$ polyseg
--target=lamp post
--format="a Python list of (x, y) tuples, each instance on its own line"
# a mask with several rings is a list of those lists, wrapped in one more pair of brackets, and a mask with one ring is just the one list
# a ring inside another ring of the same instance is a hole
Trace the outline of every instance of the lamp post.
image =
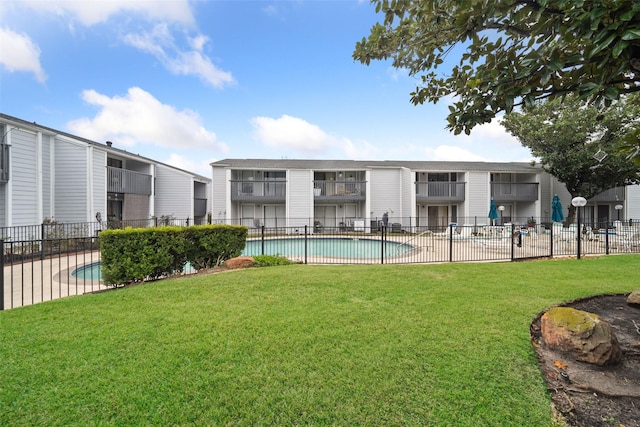
[(501, 224), (503, 227), (504, 223), (503, 216), (503, 211), (505, 210), (505, 206), (501, 205), (497, 208), (500, 213)]
[(571, 202), (574, 207), (576, 207), (577, 213), (577, 226), (578, 230), (577, 243), (577, 259), (581, 259), (581, 215), (580, 208), (586, 206), (587, 200), (583, 197), (574, 197)]
[(617, 212), (617, 220), (620, 221), (620, 213), (623, 208), (623, 205), (619, 204), (617, 204), (616, 206), (615, 204), (615, 209)]

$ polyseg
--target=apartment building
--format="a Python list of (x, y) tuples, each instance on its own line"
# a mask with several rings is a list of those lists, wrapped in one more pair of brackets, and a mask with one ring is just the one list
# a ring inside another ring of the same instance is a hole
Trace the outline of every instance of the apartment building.
[(38, 224), (49, 218), (64, 223), (83, 222), (94, 222), (98, 218), (107, 221), (139, 220), (165, 216), (184, 220), (188, 218), (194, 223), (205, 223), (210, 209), (211, 179), (118, 148), (111, 142), (99, 143), (14, 117), (0, 113), (0, 227), (11, 227)]
[[(416, 161), (393, 161), (226, 159), (212, 163), (212, 217), (215, 222), (231, 222), (253, 227), (261, 226), (276, 227), (347, 228), (376, 228), (383, 219), (391, 226), (403, 228), (438, 229), (451, 223), (482, 225), (490, 223), (488, 216), (491, 198), (500, 209), (499, 221), (523, 224), (531, 217), (543, 222), (550, 221), (552, 199), (554, 194), (560, 195), (566, 214), (571, 198), (563, 185), (539, 167), (526, 163)], [(640, 186), (613, 188), (591, 199), (584, 209), (584, 220), (594, 221), (606, 218), (615, 219), (617, 215), (640, 218)]]

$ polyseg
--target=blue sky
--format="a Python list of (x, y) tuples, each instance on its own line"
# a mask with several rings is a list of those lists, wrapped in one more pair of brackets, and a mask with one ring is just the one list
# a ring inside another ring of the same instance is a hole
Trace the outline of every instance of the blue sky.
[(367, 67), (351, 59), (355, 43), (368, 34), (371, 26), (381, 18), (368, 1), (346, 0), (245, 1), (129, 0), (2, 0), (0, 7), (0, 112), (101, 142), (112, 141), (116, 147), (210, 177), (209, 162), (227, 158), (282, 158), (301, 159), (530, 161), (531, 154), (495, 122), (475, 129), (470, 136), (455, 136), (446, 130), (447, 102), (414, 106), (409, 99), (417, 81), (404, 72), (393, 69), (388, 62), (376, 62)]

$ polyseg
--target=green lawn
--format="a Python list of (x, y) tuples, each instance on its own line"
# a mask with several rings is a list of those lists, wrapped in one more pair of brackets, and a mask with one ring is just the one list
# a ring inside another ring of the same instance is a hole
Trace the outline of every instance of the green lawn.
[(0, 312), (0, 425), (332, 425), (551, 426), (550, 399), (529, 340), (529, 325), (537, 313), (558, 302), (595, 294), (627, 292), (638, 286), (640, 256), (632, 255), (574, 260), (553, 260), (532, 262), (425, 265), (332, 266), (297, 265), (265, 268), (163, 281)]

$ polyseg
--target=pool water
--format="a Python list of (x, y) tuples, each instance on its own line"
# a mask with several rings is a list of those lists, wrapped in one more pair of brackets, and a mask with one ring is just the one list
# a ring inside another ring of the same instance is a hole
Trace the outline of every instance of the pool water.
[(72, 272), (72, 276), (79, 279), (90, 280), (101, 280), (101, 262), (100, 261), (89, 264), (83, 266), (78, 268)]
[[(381, 240), (362, 238), (307, 238), (306, 242), (307, 246), (307, 256), (317, 256), (339, 258), (368, 259), (381, 258)], [(278, 255), (288, 257), (303, 257), (305, 253), (305, 238), (284, 238), (282, 239), (270, 239), (264, 240), (264, 255)], [(414, 250), (413, 246), (396, 242), (385, 241), (385, 254), (389, 256), (396, 256)], [(249, 240), (241, 255), (255, 256), (263, 254), (262, 250), (263, 242), (259, 240)]]
[[(315, 256), (335, 258), (358, 259), (375, 259), (381, 257), (381, 240), (362, 238), (307, 238), (306, 242), (307, 248), (307, 256)], [(288, 257), (305, 257), (305, 238), (280, 238), (278, 239), (265, 239), (264, 244), (264, 255), (278, 255)], [(101, 263), (99, 261), (79, 267), (72, 272), (72, 276), (84, 280), (101, 280)], [(415, 248), (411, 245), (389, 241), (385, 241), (385, 256), (397, 256), (411, 251)], [(242, 251), (242, 255), (254, 256), (263, 254), (262, 248), (263, 244), (262, 240), (251, 240), (246, 243), (245, 249)], [(185, 266), (185, 272), (193, 269), (188, 262)]]
[[(101, 263), (99, 260), (98, 262), (87, 264), (76, 269), (72, 272), (72, 276), (79, 279), (88, 280), (101, 280)], [(193, 269), (191, 265), (188, 262), (185, 266), (184, 271), (189, 271)]]

